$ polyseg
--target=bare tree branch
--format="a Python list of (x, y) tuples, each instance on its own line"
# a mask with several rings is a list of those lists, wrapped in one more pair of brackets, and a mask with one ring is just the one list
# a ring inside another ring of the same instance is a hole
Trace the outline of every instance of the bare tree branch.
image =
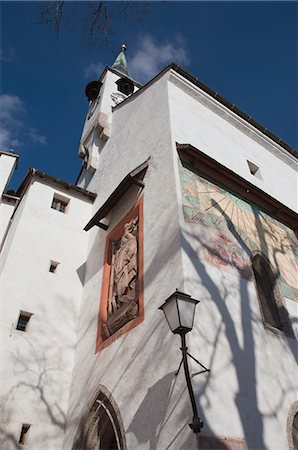
[(45, 2), (42, 6), (39, 15), (39, 23), (51, 26), (58, 37), (63, 28), (81, 29), (83, 36), (89, 44), (97, 46), (101, 44), (105, 45), (109, 45), (111, 35), (113, 31), (114, 20), (120, 17), (124, 19), (128, 19), (131, 23), (141, 23), (150, 9), (149, 3), (143, 2), (122, 0), (115, 2), (111, 2), (107, 0), (67, 2), (59, 0)]
[(60, 29), (61, 25), (61, 21), (63, 17), (63, 11), (64, 1), (58, 0), (57, 1), (51, 2), (46, 2), (41, 10), (40, 16), (41, 20), (41, 23), (44, 23), (53, 24), (55, 32), (58, 36)]

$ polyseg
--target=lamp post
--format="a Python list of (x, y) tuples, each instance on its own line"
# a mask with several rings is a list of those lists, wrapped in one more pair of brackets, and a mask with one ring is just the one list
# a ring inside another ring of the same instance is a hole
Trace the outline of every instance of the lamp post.
[(172, 295), (165, 300), (164, 304), (159, 307), (164, 313), (169, 326), (171, 330), (174, 334), (179, 334), (181, 338), (181, 345), (182, 357), (177, 374), (179, 371), (182, 363), (183, 363), (186, 381), (191, 402), (193, 411), (193, 422), (189, 425), (194, 433), (199, 433), (203, 427), (203, 423), (198, 416), (197, 408), (194, 395), (190, 376), (187, 356), (188, 356), (195, 360), (204, 370), (198, 373), (210, 371), (191, 355), (188, 353), (186, 343), (186, 334), (192, 330), (195, 312), (195, 308), (199, 301), (194, 299), (189, 295), (177, 290)]

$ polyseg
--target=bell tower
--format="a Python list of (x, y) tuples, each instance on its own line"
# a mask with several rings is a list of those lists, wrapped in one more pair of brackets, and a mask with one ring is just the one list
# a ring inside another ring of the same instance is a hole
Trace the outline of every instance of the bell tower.
[(85, 89), (85, 93), (89, 104), (81, 139), (78, 154), (83, 160), (83, 166), (77, 181), (77, 185), (86, 189), (98, 166), (101, 152), (110, 135), (112, 122), (113, 111), (113, 107), (125, 100), (131, 95), (139, 89), (141, 85), (131, 78), (128, 71), (127, 59), (125, 55), (126, 49), (126, 45), (122, 44), (119, 53), (112, 66), (106, 66), (98, 80), (95, 80), (88, 83)]

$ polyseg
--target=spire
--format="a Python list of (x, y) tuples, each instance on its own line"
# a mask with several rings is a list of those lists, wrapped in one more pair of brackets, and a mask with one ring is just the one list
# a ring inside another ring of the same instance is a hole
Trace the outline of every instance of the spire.
[(126, 46), (127, 45), (123, 44), (121, 46), (121, 50), (112, 66), (112, 68), (113, 68), (122, 73), (123, 75), (128, 76), (128, 72), (127, 61), (125, 56)]

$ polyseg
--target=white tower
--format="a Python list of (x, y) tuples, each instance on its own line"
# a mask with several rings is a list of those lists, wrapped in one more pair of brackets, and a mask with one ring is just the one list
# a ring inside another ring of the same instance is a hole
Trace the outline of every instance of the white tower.
[(138, 83), (129, 76), (125, 54), (126, 48), (125, 44), (122, 44), (120, 53), (111, 67), (106, 66), (98, 80), (89, 82), (86, 87), (85, 92), (89, 103), (89, 107), (82, 133), (79, 150), (79, 155), (84, 161), (82, 169), (77, 184), (81, 187), (87, 187), (98, 165), (100, 154), (111, 134), (113, 107), (120, 103), (141, 87)]

